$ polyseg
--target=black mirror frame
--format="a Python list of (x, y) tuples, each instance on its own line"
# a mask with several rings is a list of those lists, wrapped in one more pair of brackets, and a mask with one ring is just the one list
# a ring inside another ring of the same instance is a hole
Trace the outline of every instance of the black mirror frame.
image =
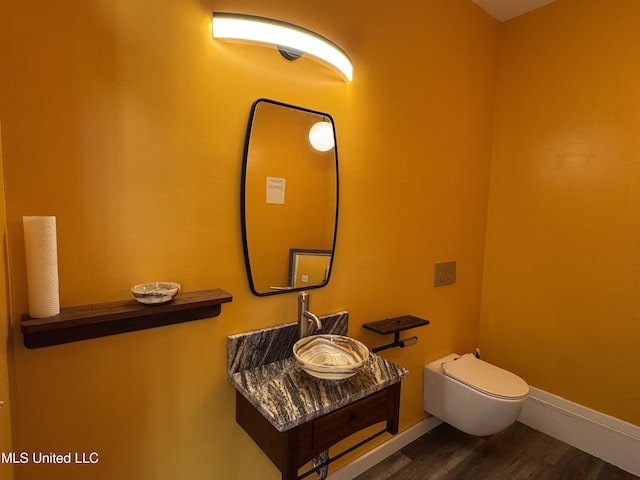
[[(241, 226), (244, 258), (246, 271), (251, 292), (255, 295), (262, 297), (321, 288), (325, 286), (329, 283), (332, 273), (336, 248), (338, 223), (339, 201), (339, 174), (338, 151), (337, 139), (335, 129), (335, 122), (330, 114), (265, 98), (259, 98), (253, 102), (251, 109), (246, 131), (245, 138), (241, 176), (240, 207), (241, 205)], [(332, 252), (326, 281), (320, 284), (310, 286), (293, 288), (287, 288), (266, 292), (258, 292), (254, 284), (249, 255), (247, 232), (246, 211), (246, 178), (248, 162), (248, 157), (251, 134), (251, 129), (257, 106), (262, 102), (269, 103), (296, 110), (323, 116), (330, 119), (336, 141), (334, 146), (335, 156), (336, 178), (336, 192), (335, 219), (333, 237)]]

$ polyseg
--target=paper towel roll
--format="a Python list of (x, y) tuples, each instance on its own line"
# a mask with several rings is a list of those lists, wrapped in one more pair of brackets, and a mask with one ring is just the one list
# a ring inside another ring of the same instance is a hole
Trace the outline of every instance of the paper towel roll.
[(44, 318), (60, 314), (58, 275), (56, 228), (56, 216), (24, 216), (23, 221), (25, 244), (29, 308), (29, 315), (34, 318)]

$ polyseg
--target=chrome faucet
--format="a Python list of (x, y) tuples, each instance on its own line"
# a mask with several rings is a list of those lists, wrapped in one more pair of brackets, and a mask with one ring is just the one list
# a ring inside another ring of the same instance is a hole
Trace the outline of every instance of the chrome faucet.
[(298, 328), (299, 338), (303, 338), (309, 335), (309, 325), (314, 322), (317, 329), (318, 330), (322, 329), (322, 324), (319, 318), (314, 314), (309, 311), (309, 294), (305, 292), (301, 292), (298, 297)]

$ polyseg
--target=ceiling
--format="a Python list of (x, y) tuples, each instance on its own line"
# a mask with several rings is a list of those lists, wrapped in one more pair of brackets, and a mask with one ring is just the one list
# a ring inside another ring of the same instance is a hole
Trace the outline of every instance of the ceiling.
[(543, 6), (556, 0), (471, 0), (496, 19), (502, 22), (506, 21)]

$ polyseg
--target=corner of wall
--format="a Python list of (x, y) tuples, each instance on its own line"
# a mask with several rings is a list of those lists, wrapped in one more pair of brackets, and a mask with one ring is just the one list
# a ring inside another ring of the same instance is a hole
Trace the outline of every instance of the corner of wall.
[[(11, 315), (9, 305), (8, 261), (6, 231), (6, 218), (4, 188), (4, 175), (2, 165), (2, 132), (0, 123), (0, 227), (2, 231), (2, 254), (0, 258), (0, 269), (3, 275), (0, 284), (0, 311), (5, 311), (5, 319), (0, 318), (0, 452), (12, 452), (12, 425), (10, 394), (10, 362), (13, 340), (11, 334)], [(0, 477), (7, 480), (13, 480), (13, 464), (0, 462)]]

